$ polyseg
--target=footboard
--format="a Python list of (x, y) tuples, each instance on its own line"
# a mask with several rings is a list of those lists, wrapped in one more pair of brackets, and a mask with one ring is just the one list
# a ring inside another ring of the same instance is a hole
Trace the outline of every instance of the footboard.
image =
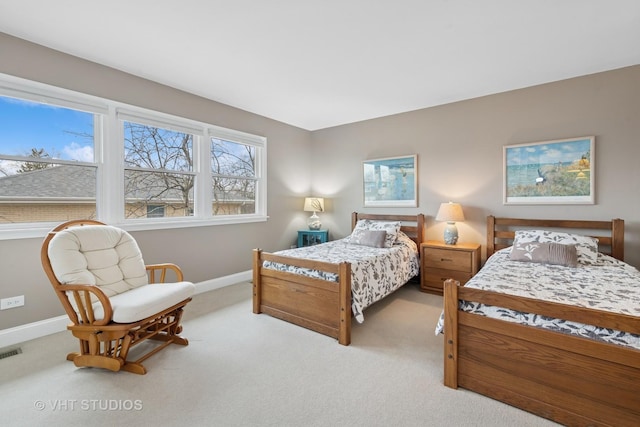
[[(293, 323), (337, 339), (340, 344), (349, 346), (351, 339), (351, 265), (345, 262), (337, 264), (287, 257), (264, 252), (256, 248), (253, 253), (253, 313), (265, 313), (277, 318)], [(323, 271), (338, 275), (338, 282), (323, 280), (289, 272), (263, 268), (265, 260), (297, 267)]]
[(565, 425), (600, 425), (633, 426), (640, 425), (640, 351), (628, 348), (460, 311), (457, 306), (460, 300), (473, 301), (505, 308), (640, 334), (640, 318), (530, 299), (462, 287), (456, 281), (447, 280), (444, 287), (445, 334), (444, 357), (444, 384), (453, 388), (462, 387), (504, 402)]

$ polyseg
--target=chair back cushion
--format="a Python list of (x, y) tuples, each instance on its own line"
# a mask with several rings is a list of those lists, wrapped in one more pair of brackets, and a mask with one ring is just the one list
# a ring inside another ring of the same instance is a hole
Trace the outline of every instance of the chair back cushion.
[(52, 269), (60, 283), (67, 284), (82, 284), (99, 286), (106, 295), (110, 297), (147, 284), (148, 280), (145, 264), (138, 245), (131, 235), (122, 229), (106, 225), (84, 225), (59, 231), (50, 241), (48, 251)]

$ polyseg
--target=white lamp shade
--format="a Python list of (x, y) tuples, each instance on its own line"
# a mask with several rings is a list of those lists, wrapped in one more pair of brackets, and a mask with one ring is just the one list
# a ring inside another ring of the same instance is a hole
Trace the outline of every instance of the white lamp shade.
[(308, 197), (305, 200), (304, 207), (304, 211), (311, 212), (323, 212), (324, 210), (324, 198)]
[(436, 216), (436, 221), (457, 222), (463, 221), (465, 220), (462, 208), (460, 204), (456, 203), (449, 202), (447, 203), (441, 203), (440, 207)]

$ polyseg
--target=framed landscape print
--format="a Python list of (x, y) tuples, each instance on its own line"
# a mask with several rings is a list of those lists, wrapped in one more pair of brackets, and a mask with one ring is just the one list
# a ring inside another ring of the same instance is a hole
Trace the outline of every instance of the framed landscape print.
[(594, 189), (594, 136), (587, 136), (574, 138), (505, 146), (503, 148), (504, 204), (595, 204)]
[(417, 207), (417, 154), (407, 156), (376, 159), (363, 161), (364, 207)]

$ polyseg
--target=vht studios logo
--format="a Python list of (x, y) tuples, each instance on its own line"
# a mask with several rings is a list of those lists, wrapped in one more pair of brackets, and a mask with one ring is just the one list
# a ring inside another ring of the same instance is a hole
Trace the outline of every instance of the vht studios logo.
[(77, 410), (84, 411), (139, 411), (143, 409), (143, 404), (141, 400), (119, 399), (84, 399), (80, 400), (72, 399), (58, 399), (54, 400), (38, 400), (33, 403), (36, 410), (44, 410), (48, 409), (54, 411), (73, 411)]

